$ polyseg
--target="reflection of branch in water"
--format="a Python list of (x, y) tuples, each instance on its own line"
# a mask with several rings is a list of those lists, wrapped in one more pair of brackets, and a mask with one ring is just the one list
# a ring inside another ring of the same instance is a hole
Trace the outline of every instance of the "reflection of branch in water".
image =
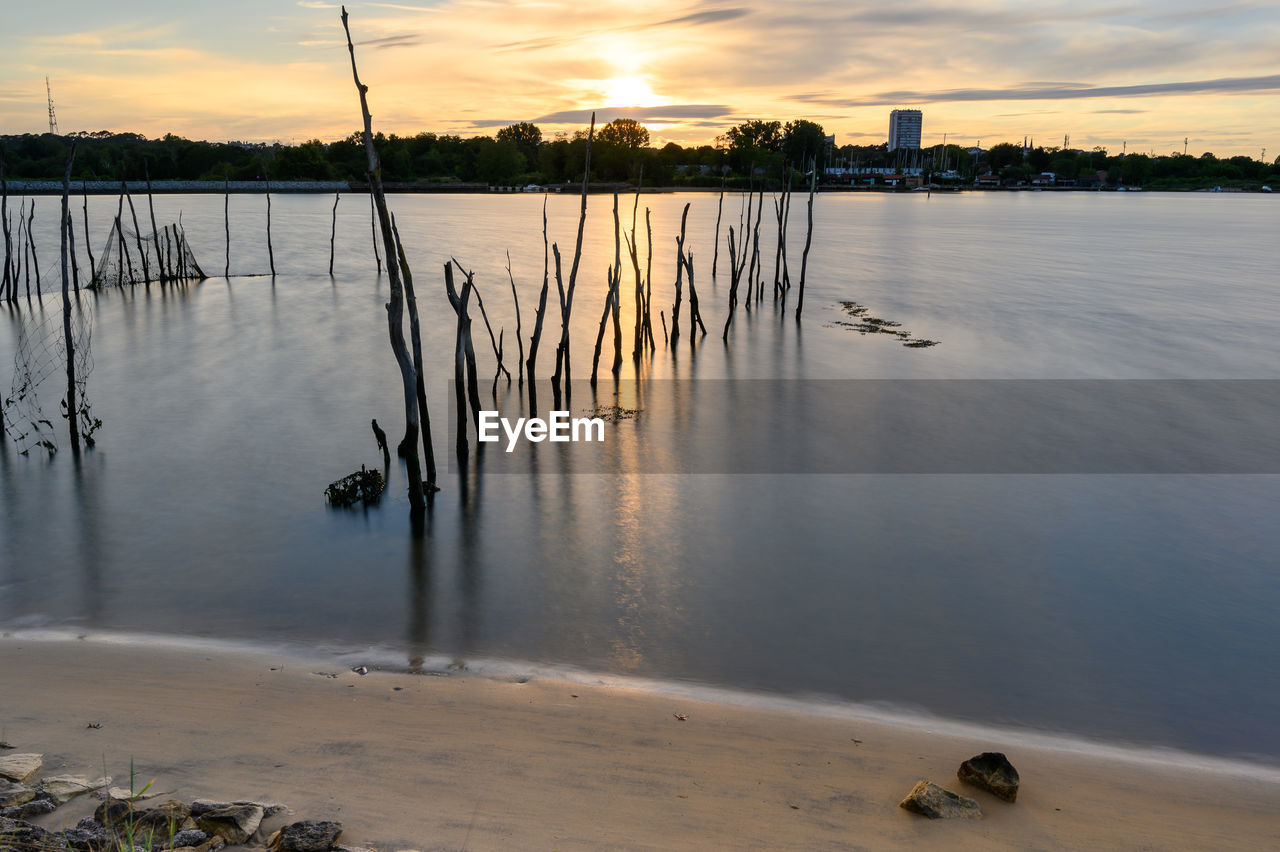
[(857, 322), (839, 320), (833, 321), (830, 325), (855, 330), (863, 335), (878, 333), (889, 334), (900, 340), (907, 348), (925, 348), (937, 345), (939, 341), (917, 338), (913, 338), (911, 332), (901, 329), (901, 323), (869, 315), (869, 308), (852, 301), (842, 301), (838, 303), (848, 316), (859, 321)]

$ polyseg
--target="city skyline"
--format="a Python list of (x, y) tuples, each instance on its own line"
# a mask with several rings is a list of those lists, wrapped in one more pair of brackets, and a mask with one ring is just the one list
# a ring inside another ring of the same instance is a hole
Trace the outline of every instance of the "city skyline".
[[(843, 145), (885, 142), (885, 116), (895, 107), (929, 112), (925, 148), (946, 140), (967, 146), (1033, 137), (1055, 146), (1069, 133), (1073, 146), (1160, 153), (1212, 151), (1220, 155), (1280, 153), (1280, 70), (1272, 46), (1280, 32), (1280, 8), (1250, 1), (1221, 6), (1187, 2), (1163, 4), (1158, 10), (1135, 6), (1062, 4), (1029, 10), (1011, 3), (904, 3), (889, 9), (823, 0), (804, 0), (781, 9), (753, 0), (736, 3), (600, 3), (587, 10), (556, 2), (519, 3), (502, 0), (405, 1), (347, 4), (378, 131), (489, 134), (508, 124), (530, 120), (548, 135), (580, 129), (596, 109), (600, 121), (630, 116), (650, 127), (653, 143), (701, 144), (750, 118), (816, 120)], [(0, 125), (7, 134), (48, 130), (44, 77), (50, 78), (61, 131), (132, 131), (155, 137), (169, 132), (196, 139), (294, 142), (343, 138), (359, 127), (337, 6), (321, 0), (281, 0), (265, 5), (237, 0), (173, 12), (157, 0), (130, 0), (109, 8), (66, 0), (8, 10), (0, 62)]]

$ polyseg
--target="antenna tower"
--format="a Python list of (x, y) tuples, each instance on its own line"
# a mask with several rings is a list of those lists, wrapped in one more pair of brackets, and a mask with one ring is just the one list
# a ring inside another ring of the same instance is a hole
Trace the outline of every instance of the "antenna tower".
[(50, 82), (46, 75), (46, 87), (48, 99), (48, 109), (49, 133), (53, 135), (58, 135), (58, 127), (55, 113), (54, 104), (52, 99)]

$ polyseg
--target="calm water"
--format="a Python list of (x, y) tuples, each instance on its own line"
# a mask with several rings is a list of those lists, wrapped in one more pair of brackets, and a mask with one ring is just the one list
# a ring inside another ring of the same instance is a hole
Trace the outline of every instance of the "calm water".
[[(371, 254), (367, 198), (342, 198), (335, 278), (327, 276), (331, 197), (281, 196), (271, 203), (278, 278), (267, 277), (263, 198), (234, 195), (230, 279), (88, 296), (94, 315), (90, 402), (105, 424), (92, 453), (24, 456), (0, 447), (0, 624), (65, 626), (389, 650), (402, 660), (503, 658), (568, 664), (596, 670), (914, 707), (946, 716), (1280, 761), (1280, 653), (1274, 613), (1280, 612), (1280, 479), (1273, 475), (585, 474), (445, 475), (422, 537), (411, 534), (402, 472), (393, 467), (387, 498), (370, 512), (329, 511), (322, 495), (326, 483), (379, 458), (368, 425), (371, 416), (397, 434), (399, 379), (386, 340), (385, 293)], [(1280, 295), (1273, 246), (1280, 209), (1266, 196), (1032, 193), (946, 196), (829, 196), (819, 198), (803, 325), (781, 319), (768, 301), (749, 316), (739, 309), (729, 347), (720, 343), (728, 276), (711, 280), (716, 196), (645, 196), (639, 225), (643, 263), (645, 205), (653, 209), (655, 305), (670, 313), (675, 234), (684, 203), (709, 335), (697, 349), (659, 350), (640, 377), (662, 379), (1280, 379)], [(541, 196), (394, 197), (422, 305), (438, 453), (445, 460), (453, 328), (440, 270), (451, 254), (474, 271), (495, 327), (505, 327), (509, 363), (515, 363), (514, 319), (505, 267), (509, 248), (528, 338), (542, 273)], [(613, 249), (611, 199), (593, 195), (575, 312), (574, 375), (586, 375)], [(223, 271), (221, 198), (157, 197), (157, 218), (182, 220), (205, 271)], [(839, 302), (850, 301), (938, 346), (912, 350), (887, 334), (858, 334)], [(41, 311), (0, 307), (0, 389), (7, 391), (18, 329)], [(578, 199), (549, 197), (550, 236), (571, 257)], [(36, 226), (52, 259), (56, 199), (39, 200)], [(114, 200), (89, 199), (98, 253)], [(792, 278), (798, 278), (804, 206), (793, 207)], [(475, 322), (482, 376), (493, 369), (486, 334)], [(58, 424), (56, 384), (48, 384), (43, 409)], [(623, 321), (628, 323), (631, 279), (624, 248)], [(540, 358), (544, 377), (554, 364), (549, 331)], [(725, 224), (738, 221), (737, 196), (725, 199)], [(623, 377), (634, 377), (627, 329)], [(773, 237), (761, 246), (771, 281)]]

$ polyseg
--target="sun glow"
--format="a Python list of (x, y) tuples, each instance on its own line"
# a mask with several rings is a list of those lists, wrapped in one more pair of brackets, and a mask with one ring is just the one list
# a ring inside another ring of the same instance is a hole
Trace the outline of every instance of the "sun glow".
[(649, 107), (662, 105), (666, 100), (652, 91), (646, 77), (638, 75), (613, 77), (602, 82), (604, 105), (610, 107)]

